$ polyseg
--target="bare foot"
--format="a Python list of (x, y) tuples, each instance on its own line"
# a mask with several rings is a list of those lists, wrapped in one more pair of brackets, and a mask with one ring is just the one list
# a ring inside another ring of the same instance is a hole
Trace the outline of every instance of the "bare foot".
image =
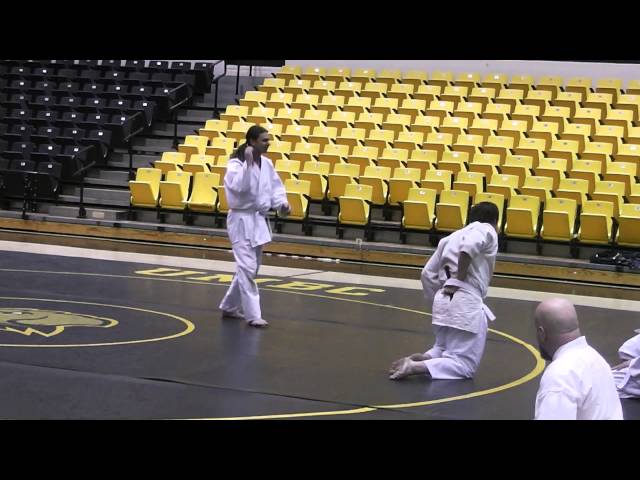
[(412, 368), (413, 361), (407, 357), (401, 360), (401, 364), (395, 368), (395, 371), (390, 372), (389, 379), (394, 380), (399, 380), (408, 376), (413, 373)]
[(246, 323), (250, 326), (260, 328), (264, 328), (268, 326), (269, 325), (268, 322), (263, 319), (259, 319), (255, 320), (249, 321)]

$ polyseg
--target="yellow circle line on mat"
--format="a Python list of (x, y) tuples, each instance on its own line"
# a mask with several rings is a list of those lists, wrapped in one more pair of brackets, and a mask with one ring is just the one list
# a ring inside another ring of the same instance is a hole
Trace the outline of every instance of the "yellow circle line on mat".
[(117, 342), (112, 342), (85, 344), (66, 344), (46, 345), (24, 344), (0, 344), (0, 347), (35, 348), (61, 348), (84, 347), (112, 346), (117, 345), (135, 344), (162, 341), (177, 338), (189, 334), (195, 330), (195, 326), (191, 321), (175, 315), (151, 310), (117, 305), (65, 300), (45, 299), (22, 297), (0, 297), (0, 299), (51, 302), (70, 304), (78, 304), (127, 309), (164, 316), (170, 317), (184, 324), (186, 328), (180, 332), (169, 336), (146, 339)]
[[(511, 382), (491, 388), (457, 396), (412, 403), (378, 405), (354, 409), (316, 412), (289, 413), (251, 416), (193, 418), (189, 420), (250, 420), (295, 418), (325, 416), (346, 415), (366, 413), (381, 409), (404, 408), (414, 408), (484, 396), (507, 390), (528, 382), (540, 374), (545, 369), (545, 363), (536, 348), (520, 339), (495, 329), (488, 329), (488, 331), (501, 336), (523, 347), (532, 354), (536, 362), (532, 370), (523, 376)], [(175, 279), (120, 275), (107, 275), (92, 273), (43, 271), (8, 269), (0, 269), (0, 271), (9, 271), (33, 273), (44, 273), (78, 275), (84, 275), (139, 279), (149, 279), (180, 283), (221, 286), (228, 286), (225, 284), (216, 284), (208, 282), (199, 282)], [(263, 290), (329, 299), (363, 304), (415, 313), (422, 315), (431, 315), (426, 312), (397, 306), (381, 304), (359, 300), (316, 294), (269, 288), (261, 288)], [(141, 343), (138, 341), (129, 343)]]

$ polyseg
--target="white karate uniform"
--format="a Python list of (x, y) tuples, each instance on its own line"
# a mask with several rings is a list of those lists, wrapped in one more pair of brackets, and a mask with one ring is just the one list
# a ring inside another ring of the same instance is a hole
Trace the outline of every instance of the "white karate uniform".
[(619, 420), (623, 418), (622, 409), (610, 367), (604, 359), (596, 350), (589, 346), (584, 335), (562, 346), (554, 353), (552, 362), (548, 365), (542, 377), (536, 399), (535, 420)]
[(242, 311), (247, 322), (262, 319), (259, 292), (255, 281), (261, 262), (262, 246), (272, 240), (271, 229), (266, 216), (270, 208), (278, 209), (287, 202), (285, 189), (269, 158), (261, 156), (261, 168), (254, 164), (250, 169), (247, 163), (235, 158), (230, 159), (224, 181), (225, 191), (230, 210), (227, 216), (227, 232), (231, 243), (234, 257), (237, 264), (237, 269), (231, 284), (219, 307), (226, 311)]
[[(473, 377), (483, 355), (488, 327), (487, 321), (496, 318), (483, 302), (487, 294), (488, 288), (494, 269), (498, 246), (497, 231), (488, 223), (474, 222), (442, 239), (435, 252), (422, 270), (421, 279), (424, 293), (428, 303), (432, 305), (432, 322), (436, 339), (434, 346), (425, 353), (433, 358), (423, 361), (433, 379), (460, 379)], [(472, 258), (464, 282), (456, 280), (460, 252), (465, 252)], [(441, 288), (446, 285), (454, 285), (460, 287), (451, 298), (443, 293)], [(449, 267), (452, 279), (448, 280), (444, 267)]]
[[(619, 356), (623, 361), (630, 360), (629, 366), (621, 369), (612, 371), (614, 379), (620, 398), (640, 398), (640, 334), (626, 341), (619, 349)], [(640, 333), (640, 329), (636, 331)]]

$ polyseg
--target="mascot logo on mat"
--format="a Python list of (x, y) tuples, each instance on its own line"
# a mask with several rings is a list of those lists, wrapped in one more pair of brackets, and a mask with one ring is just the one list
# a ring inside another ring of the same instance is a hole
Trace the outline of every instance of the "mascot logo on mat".
[(117, 320), (89, 315), (60, 311), (35, 309), (29, 308), (4, 308), (0, 310), (0, 331), (18, 333), (27, 336), (34, 334), (46, 337), (51, 337), (62, 333), (66, 328), (75, 327), (94, 327), (107, 328), (112, 327), (118, 324)]

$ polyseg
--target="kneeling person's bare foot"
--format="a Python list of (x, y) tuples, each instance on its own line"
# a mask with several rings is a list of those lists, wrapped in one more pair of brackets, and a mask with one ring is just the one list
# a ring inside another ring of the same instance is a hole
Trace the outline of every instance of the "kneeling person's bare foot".
[(390, 372), (389, 379), (394, 380), (399, 380), (411, 375), (422, 374), (429, 375), (429, 371), (424, 363), (420, 361), (413, 361), (410, 357), (406, 357), (394, 363)]

